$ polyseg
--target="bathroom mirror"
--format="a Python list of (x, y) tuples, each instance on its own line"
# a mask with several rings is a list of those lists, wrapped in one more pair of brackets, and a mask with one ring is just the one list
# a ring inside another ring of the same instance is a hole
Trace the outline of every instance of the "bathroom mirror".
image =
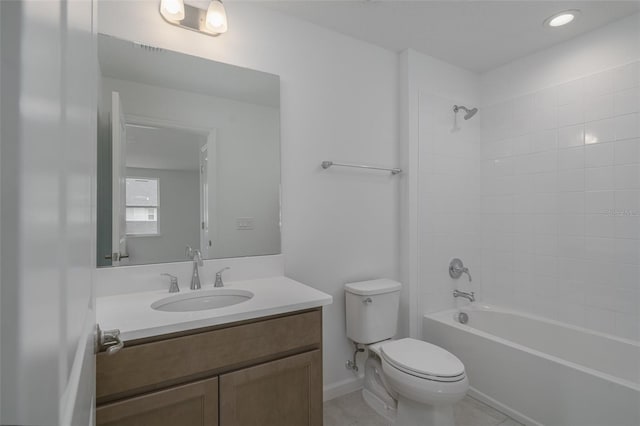
[(186, 247), (198, 249), (206, 259), (278, 254), (280, 250), (280, 145), (279, 76), (221, 63), (99, 34), (98, 51), (100, 68), (98, 118), (97, 245), (97, 266), (134, 265), (187, 260)]

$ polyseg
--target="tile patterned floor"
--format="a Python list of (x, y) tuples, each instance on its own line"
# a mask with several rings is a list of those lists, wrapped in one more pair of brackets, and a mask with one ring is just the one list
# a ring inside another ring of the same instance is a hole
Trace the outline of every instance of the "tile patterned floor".
[[(357, 391), (324, 403), (324, 426), (388, 426), (388, 422), (372, 410), (363, 400), (361, 391)], [(498, 411), (468, 396), (454, 407), (456, 426), (522, 426), (521, 424)]]

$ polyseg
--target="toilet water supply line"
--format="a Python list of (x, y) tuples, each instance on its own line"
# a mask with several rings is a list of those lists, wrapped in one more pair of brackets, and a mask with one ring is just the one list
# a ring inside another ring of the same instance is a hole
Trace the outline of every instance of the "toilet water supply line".
[(363, 348), (359, 348), (358, 344), (357, 342), (353, 342), (355, 347), (355, 350), (353, 354), (353, 359), (347, 361), (345, 367), (350, 370), (355, 371), (353, 372), (357, 373), (359, 369), (357, 363), (357, 355), (359, 352), (363, 352), (366, 350)]

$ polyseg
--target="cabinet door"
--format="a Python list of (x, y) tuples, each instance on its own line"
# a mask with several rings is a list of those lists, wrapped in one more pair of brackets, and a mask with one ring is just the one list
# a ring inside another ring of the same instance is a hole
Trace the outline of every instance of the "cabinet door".
[(312, 351), (248, 368), (220, 376), (220, 426), (322, 426), (322, 359), (320, 350)]
[(212, 378), (132, 398), (98, 407), (96, 413), (96, 425), (125, 426), (218, 426), (218, 378)]

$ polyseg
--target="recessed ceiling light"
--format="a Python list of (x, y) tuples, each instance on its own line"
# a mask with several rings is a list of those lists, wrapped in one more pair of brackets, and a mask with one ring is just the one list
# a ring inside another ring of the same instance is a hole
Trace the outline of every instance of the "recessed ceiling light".
[(566, 25), (575, 20), (576, 17), (580, 14), (580, 10), (567, 10), (555, 14), (545, 20), (544, 23), (545, 26), (554, 27), (558, 27)]

